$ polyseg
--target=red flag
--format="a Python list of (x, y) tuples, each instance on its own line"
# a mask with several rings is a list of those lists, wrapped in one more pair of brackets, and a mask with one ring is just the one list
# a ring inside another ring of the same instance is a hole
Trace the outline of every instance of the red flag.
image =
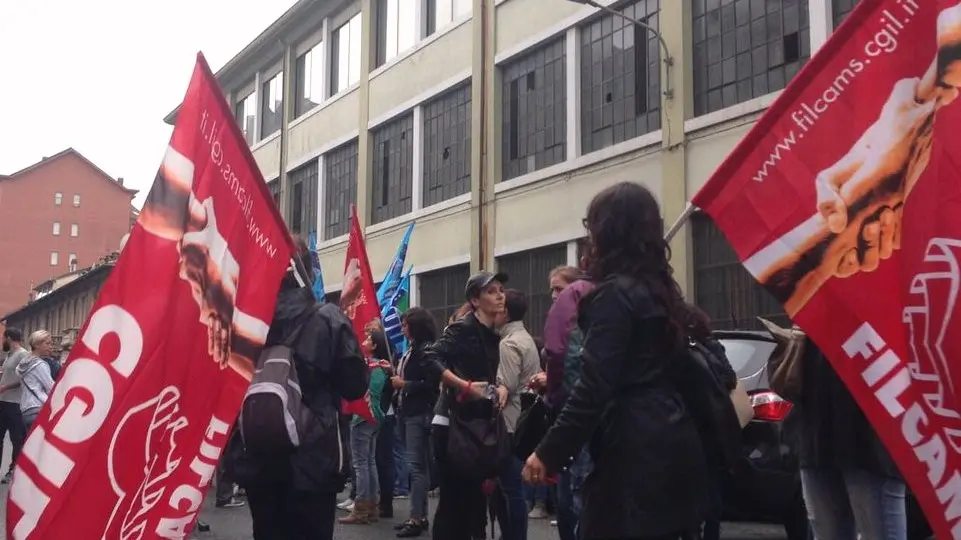
[(272, 316), (279, 283), (289, 263), (293, 245), (224, 97), (201, 54), (197, 62), (160, 170), (125, 249), (98, 298), (59, 379), (23, 447), (8, 498), (6, 532), (9, 539), (112, 538), (185, 538), (193, 524), (234, 422)]
[(957, 155), (961, 155), (961, 105), (954, 101), (961, 83), (961, 6), (957, 0), (934, 2), (915, 0), (865, 0), (798, 75), (694, 199), (695, 204), (711, 214), (751, 273), (784, 305), (788, 313), (823, 350), (882, 438), (918, 499), (939, 538), (961, 538), (961, 339), (961, 323), (957, 303), (961, 280), (961, 172)]
[[(350, 230), (346, 253), (345, 274), (340, 301), (341, 307), (352, 322), (359, 343), (363, 344), (366, 339), (369, 325), (380, 323), (380, 309), (377, 301), (376, 292), (363, 236), (355, 208), (352, 205)], [(370, 409), (370, 397), (368, 393), (364, 398), (350, 402), (344, 402), (344, 412), (359, 415), (369, 422), (375, 422), (374, 417)]]

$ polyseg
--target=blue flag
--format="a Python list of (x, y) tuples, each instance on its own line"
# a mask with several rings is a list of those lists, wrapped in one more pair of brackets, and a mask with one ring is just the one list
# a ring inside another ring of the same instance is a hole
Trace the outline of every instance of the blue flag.
[(398, 287), (388, 303), (384, 304), (382, 312), (382, 317), (385, 333), (391, 345), (398, 355), (402, 355), (406, 351), (407, 345), (406, 340), (402, 332), (401, 315), (409, 309), (409, 300), (410, 278), (412, 267), (409, 267), (405, 274), (400, 280)]
[(408, 227), (380, 286), (377, 292), (377, 298), (379, 305), (383, 306), (389, 304), (389, 302), (395, 294), (397, 289), (400, 284), (404, 265), (406, 260), (406, 256), (411, 235), (416, 222), (411, 222)]
[(321, 302), (325, 301), (325, 295), (323, 278), (320, 264), (319, 255), (317, 251), (317, 236), (316, 232), (311, 232), (309, 236), (309, 247), (311, 254), (311, 260), (314, 279), (312, 286), (313, 292), (317, 301)]

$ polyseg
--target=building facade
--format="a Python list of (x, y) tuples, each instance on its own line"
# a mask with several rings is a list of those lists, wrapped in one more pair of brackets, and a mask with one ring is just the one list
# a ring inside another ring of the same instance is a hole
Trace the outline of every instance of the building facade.
[(6, 313), (26, 303), (33, 288), (48, 280), (94, 264), (104, 255), (118, 250), (121, 239), (131, 228), (131, 202), (137, 191), (124, 187), (122, 178), (114, 179), (73, 149), (68, 149), (11, 175), (0, 177), (0, 289), (0, 313)]
[(118, 254), (114, 252), (101, 258), (94, 264), (88, 267), (67, 273), (45, 281), (30, 291), (31, 300), (20, 308), (5, 315), (0, 325), (19, 328), (24, 332), (25, 337), (38, 330), (47, 330), (52, 334), (56, 350), (65, 356), (76, 339), (80, 329), (84, 323), (116, 261)]
[[(658, 196), (669, 225), (765, 109), (853, 7), (855, 0), (635, 0), (600, 2), (654, 29), (659, 35), (603, 11), (569, 0), (301, 0), (219, 71), (218, 76), (260, 168), (292, 230), (302, 233), (318, 232), (322, 264), (330, 293), (340, 288), (350, 204), (356, 204), (366, 232), (369, 255), (376, 277), (385, 271), (407, 222), (418, 221), (407, 258), (414, 267), (413, 300), (443, 319), (463, 301), (463, 284), (470, 270), (496, 267), (511, 274), (511, 284), (532, 296), (529, 324), (538, 334), (550, 302), (546, 274), (553, 266), (577, 262), (582, 218), (593, 194), (622, 180), (643, 183)], [(742, 269), (727, 242), (707, 218), (696, 215), (673, 240), (674, 268), (684, 290), (723, 327), (753, 327), (757, 315), (780, 317), (780, 309)]]

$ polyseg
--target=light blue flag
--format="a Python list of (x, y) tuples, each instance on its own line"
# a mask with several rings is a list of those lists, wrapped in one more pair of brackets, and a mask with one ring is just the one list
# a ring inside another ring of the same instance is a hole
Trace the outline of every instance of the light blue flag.
[(408, 227), (381, 284), (377, 292), (377, 297), (379, 305), (383, 306), (389, 303), (389, 302), (395, 294), (401, 280), (410, 238), (416, 222), (411, 222)]
[(402, 332), (401, 315), (409, 309), (409, 300), (410, 278), (412, 267), (409, 267), (400, 282), (393, 296), (382, 311), (382, 317), (385, 333), (390, 343), (399, 356), (406, 352), (407, 344)]
[(312, 287), (315, 297), (318, 302), (325, 302), (325, 297), (324, 284), (317, 246), (317, 236), (316, 232), (311, 232), (309, 236), (309, 247), (311, 254), (311, 259), (313, 274), (314, 277)]

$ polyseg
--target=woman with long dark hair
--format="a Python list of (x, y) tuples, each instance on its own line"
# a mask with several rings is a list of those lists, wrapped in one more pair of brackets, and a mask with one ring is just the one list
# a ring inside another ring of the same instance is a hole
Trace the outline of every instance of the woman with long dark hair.
[(406, 461), (410, 469), (411, 482), (410, 493), (410, 517), (397, 527), (399, 538), (416, 537), (428, 530), (428, 503), (430, 456), (430, 425), (439, 390), (440, 379), (428, 364), (425, 351), (438, 337), (433, 315), (422, 307), (412, 307), (402, 315), (402, 330), (410, 346), (400, 361), (397, 374), (391, 378), (391, 384), (398, 392), (398, 417), (401, 423), (406, 447)]
[(635, 183), (620, 183), (603, 190), (591, 201), (584, 222), (589, 238), (588, 272), (596, 287), (581, 300), (578, 323), (585, 333), (582, 373), (553, 427), (525, 464), (525, 480), (541, 484), (558, 472), (588, 442), (594, 469), (583, 489), (584, 505), (580, 526), (584, 540), (607, 539), (642, 540), (677, 540), (694, 536), (707, 511), (708, 471), (696, 425), (685, 407), (672, 375), (677, 362), (684, 361), (687, 349), (686, 306), (669, 264), (670, 248), (664, 237), (663, 221), (656, 199), (647, 189)]

